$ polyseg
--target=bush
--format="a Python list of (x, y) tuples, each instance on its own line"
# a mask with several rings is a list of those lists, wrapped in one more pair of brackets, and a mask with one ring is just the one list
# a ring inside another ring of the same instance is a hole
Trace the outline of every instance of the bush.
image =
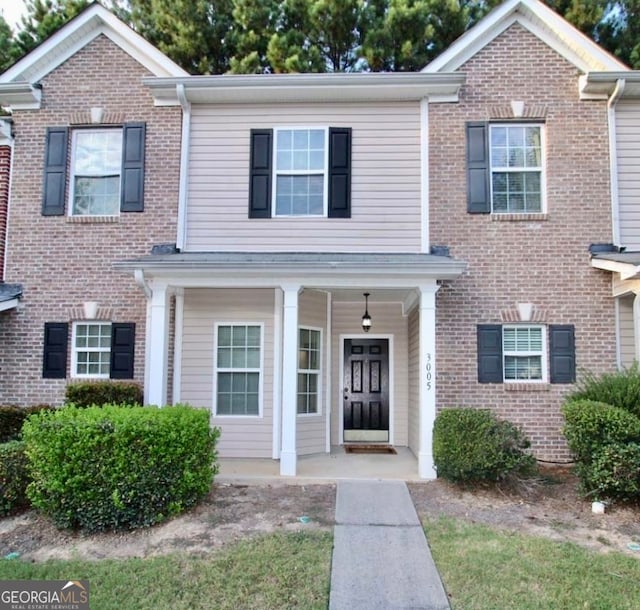
[(6, 406), (0, 406), (0, 443), (6, 443), (13, 440), (19, 440), (23, 424), (26, 418), (30, 415), (38, 412), (44, 409), (53, 409), (48, 405), (38, 405), (30, 407)]
[(577, 390), (566, 397), (568, 401), (583, 400), (590, 400), (604, 403), (621, 408), (640, 417), (640, 367), (636, 361), (632, 366), (617, 372), (604, 374), (597, 376), (590, 373), (584, 374), (577, 384)]
[(530, 443), (522, 431), (510, 422), (498, 419), (489, 409), (451, 408), (440, 412), (435, 421), (433, 439), (434, 462), (439, 476), (457, 482), (497, 481), (515, 475), (529, 475), (535, 470), (535, 458), (524, 451), (530, 447)]
[(583, 467), (581, 479), (584, 492), (596, 498), (608, 498), (622, 500), (633, 500), (640, 497), (640, 443), (611, 443), (602, 447), (595, 452), (588, 466)]
[(140, 384), (133, 382), (126, 382), (107, 380), (102, 381), (96, 381), (78, 382), (72, 383), (67, 386), (65, 396), (66, 402), (72, 404), (77, 407), (99, 406), (107, 404), (122, 405), (141, 405), (143, 402), (143, 392)]
[(12, 441), (0, 445), (0, 516), (6, 516), (19, 511), (29, 505), (26, 493), (27, 485), (29, 481), (27, 467), (27, 459), (25, 453), (25, 444), (21, 441)]
[(640, 419), (624, 409), (600, 402), (589, 400), (577, 400), (564, 403), (562, 410), (565, 420), (563, 431), (570, 449), (579, 465), (589, 463), (594, 455), (607, 444), (640, 441)]
[(208, 411), (183, 405), (163, 408), (106, 405), (102, 407), (77, 408), (73, 406), (32, 417), (24, 425), (23, 432), (32, 479), (27, 495), (34, 506), (43, 510), (58, 527), (83, 529), (91, 531), (149, 526), (181, 512), (194, 504), (208, 492), (217, 469), (215, 465), (215, 446), (220, 430), (210, 428)]

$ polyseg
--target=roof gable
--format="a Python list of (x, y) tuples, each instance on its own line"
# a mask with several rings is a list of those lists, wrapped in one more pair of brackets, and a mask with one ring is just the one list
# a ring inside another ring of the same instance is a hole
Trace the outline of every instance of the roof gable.
[(456, 70), (512, 25), (518, 23), (540, 39), (583, 72), (595, 70), (606, 71), (617, 71), (629, 69), (624, 64), (607, 52), (551, 9), (538, 0), (508, 0), (497, 7), (456, 41), (445, 51), (424, 68), (422, 72), (447, 72)]
[(180, 67), (100, 4), (94, 3), (62, 27), (54, 34), (0, 75), (0, 85), (12, 83), (36, 83), (59, 66), (102, 33), (157, 77), (188, 76), (187, 72)]

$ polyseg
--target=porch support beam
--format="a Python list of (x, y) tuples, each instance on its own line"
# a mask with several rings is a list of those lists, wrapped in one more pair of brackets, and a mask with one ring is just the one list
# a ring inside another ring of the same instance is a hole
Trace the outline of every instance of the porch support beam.
[(634, 339), (635, 355), (635, 359), (640, 362), (640, 291), (634, 291), (633, 310)]
[(435, 385), (436, 359), (436, 294), (439, 287), (435, 280), (433, 282), (419, 287), (420, 296), (419, 313), (419, 416), (419, 437), (420, 441), (418, 458), (419, 476), (424, 479), (435, 479), (437, 475), (434, 467), (432, 434), (436, 413), (436, 389)]
[(149, 370), (147, 387), (145, 389), (145, 403), (155, 405), (162, 406), (166, 404), (167, 381), (167, 363), (169, 316), (169, 288), (167, 284), (154, 284), (150, 286), (152, 292), (149, 304), (149, 323), (147, 327), (147, 337)]
[(284, 476), (295, 476), (297, 459), (296, 444), (297, 409), (297, 361), (298, 339), (298, 299), (301, 286), (297, 284), (282, 285), (283, 295), (283, 321), (282, 328), (283, 332), (282, 375), (282, 407), (281, 411), (282, 423), (282, 449), (280, 455), (280, 474)]

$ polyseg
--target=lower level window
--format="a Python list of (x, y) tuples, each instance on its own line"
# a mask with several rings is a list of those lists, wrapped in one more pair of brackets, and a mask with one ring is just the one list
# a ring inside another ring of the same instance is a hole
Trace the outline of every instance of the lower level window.
[(301, 328), (299, 332), (297, 407), (297, 414), (317, 414), (319, 410), (319, 383), (320, 369), (321, 335), (320, 330)]
[(539, 381), (543, 380), (544, 335), (542, 326), (504, 326), (503, 334), (504, 380), (509, 381), (515, 381), (530, 380)]
[(111, 323), (78, 323), (74, 325), (73, 348), (73, 377), (88, 377), (109, 378), (110, 374), (111, 344), (112, 333), (111, 328)]
[(225, 415), (242, 416), (246, 415), (255, 416), (259, 415), (260, 382), (261, 368), (261, 327), (257, 325), (221, 325), (217, 327), (216, 415)]

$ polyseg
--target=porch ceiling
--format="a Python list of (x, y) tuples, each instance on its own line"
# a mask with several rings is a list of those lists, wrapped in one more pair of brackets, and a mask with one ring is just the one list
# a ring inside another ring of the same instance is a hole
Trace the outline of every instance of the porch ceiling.
[(380, 295), (390, 300), (400, 296), (397, 291), (437, 280), (445, 280), (457, 278), (466, 268), (466, 263), (447, 256), (416, 253), (321, 253), (265, 252), (244, 253), (234, 252), (211, 252), (207, 253), (181, 253), (153, 255), (117, 262), (113, 265), (118, 270), (177, 287), (272, 287), (290, 283), (310, 287), (341, 290), (338, 298), (348, 298), (348, 289), (388, 289)]

